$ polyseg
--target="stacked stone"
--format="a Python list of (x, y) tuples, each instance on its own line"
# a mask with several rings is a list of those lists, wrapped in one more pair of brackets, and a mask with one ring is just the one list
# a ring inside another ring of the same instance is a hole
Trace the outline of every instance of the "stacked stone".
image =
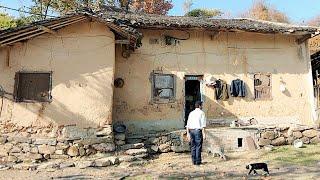
[(161, 153), (165, 153), (173, 151), (174, 152), (185, 152), (189, 151), (189, 146), (188, 142), (184, 141), (183, 137), (186, 131), (182, 130), (180, 131), (176, 131), (168, 133), (152, 133), (144, 135), (132, 135), (127, 137), (127, 142), (132, 143), (141, 143), (145, 144), (145, 146), (150, 154)]
[(258, 138), (258, 145), (261, 147), (272, 145), (275, 146), (288, 145), (292, 145), (293, 141), (299, 139), (305, 144), (316, 144), (320, 143), (320, 132), (318, 129), (309, 127), (289, 127), (279, 128), (274, 127), (270, 128), (260, 129), (260, 135)]
[(115, 141), (115, 143), (118, 147), (119, 146), (126, 144), (126, 133), (116, 133), (114, 137)]
[(115, 151), (115, 147), (113, 138), (112, 127), (110, 126), (106, 126), (102, 128), (97, 131), (93, 129), (80, 129), (73, 126), (68, 126), (63, 128), (61, 132), (61, 136), (54, 138), (45, 137), (23, 136), (22, 137), (23, 133), (21, 133), (17, 136), (12, 136), (12, 134), (5, 136), (0, 136), (0, 159), (6, 162), (18, 163), (23, 162), (35, 162), (42, 161), (48, 159), (66, 159), (74, 157), (81, 157), (86, 156), (93, 155), (97, 153), (109, 153)]

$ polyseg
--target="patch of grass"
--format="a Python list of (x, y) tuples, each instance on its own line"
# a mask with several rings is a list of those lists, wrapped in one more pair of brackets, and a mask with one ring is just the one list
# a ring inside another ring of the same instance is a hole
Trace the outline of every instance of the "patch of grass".
[(314, 165), (318, 162), (320, 161), (320, 145), (308, 145), (303, 148), (299, 148), (299, 149), (295, 148), (292, 146), (286, 146), (278, 147), (272, 151), (269, 152), (262, 155), (262, 158), (267, 161), (272, 162), (279, 165), (295, 165), (310, 166)]

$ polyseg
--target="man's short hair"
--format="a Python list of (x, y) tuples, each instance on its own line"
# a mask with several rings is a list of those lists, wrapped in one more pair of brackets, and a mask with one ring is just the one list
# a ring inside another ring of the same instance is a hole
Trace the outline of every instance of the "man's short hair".
[(200, 108), (198, 107), (202, 106), (202, 102), (200, 101), (196, 101), (195, 106), (196, 108)]

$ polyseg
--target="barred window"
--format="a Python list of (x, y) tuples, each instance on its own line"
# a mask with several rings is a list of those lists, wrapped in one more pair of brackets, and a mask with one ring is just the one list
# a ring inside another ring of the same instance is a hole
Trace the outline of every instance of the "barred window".
[(173, 100), (175, 96), (175, 92), (174, 75), (172, 74), (165, 74), (153, 73), (152, 82), (152, 97), (154, 101), (165, 100)]
[(18, 102), (47, 102), (51, 100), (52, 99), (51, 94), (52, 85), (51, 83), (52, 73), (34, 72), (18, 72), (16, 73), (15, 82), (15, 100)]
[(256, 100), (267, 100), (272, 98), (271, 91), (272, 86), (271, 83), (271, 74), (266, 74), (258, 73), (254, 75), (254, 95)]

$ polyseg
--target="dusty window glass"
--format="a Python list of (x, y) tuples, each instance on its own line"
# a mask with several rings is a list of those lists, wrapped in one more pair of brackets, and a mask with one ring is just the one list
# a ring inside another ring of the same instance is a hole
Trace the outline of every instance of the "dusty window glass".
[(174, 85), (174, 75), (170, 74), (153, 74), (153, 98), (154, 100), (169, 99), (174, 99), (175, 94)]
[(16, 72), (15, 83), (15, 100), (18, 102), (47, 102), (51, 100), (52, 99), (51, 94), (52, 85), (51, 82), (51, 73), (27, 72), (18, 72), (17, 74)]
[(254, 75), (254, 93), (255, 99), (260, 100), (267, 100), (272, 98), (271, 90), (272, 86), (271, 81), (271, 74), (268, 74), (258, 73)]

